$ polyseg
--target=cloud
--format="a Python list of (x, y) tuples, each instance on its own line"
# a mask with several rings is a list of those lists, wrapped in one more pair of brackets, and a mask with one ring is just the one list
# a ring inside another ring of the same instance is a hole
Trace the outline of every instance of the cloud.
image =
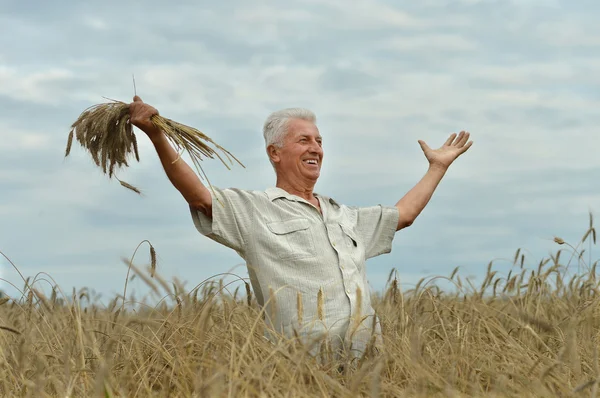
[(56, 99), (53, 94), (56, 90), (66, 90), (65, 83), (68, 83), (73, 77), (72, 72), (66, 69), (59, 68), (47, 70), (43, 72), (19, 73), (16, 68), (1, 67), (0, 70), (0, 95), (16, 100), (48, 104), (56, 104)]
[(435, 34), (431, 35), (422, 35), (415, 37), (407, 36), (403, 37), (401, 36), (386, 40), (382, 43), (381, 48), (385, 50), (404, 52), (411, 52), (417, 50), (420, 52), (425, 51), (431, 51), (439, 55), (446, 53), (454, 53), (458, 52), (467, 53), (471, 53), (477, 49), (477, 43), (473, 40), (469, 40), (459, 35), (443, 34)]

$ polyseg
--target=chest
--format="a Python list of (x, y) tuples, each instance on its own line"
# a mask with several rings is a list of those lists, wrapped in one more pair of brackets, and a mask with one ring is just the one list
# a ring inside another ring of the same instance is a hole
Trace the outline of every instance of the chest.
[(356, 215), (352, 209), (327, 203), (319, 203), (319, 209), (307, 203), (288, 201), (282, 201), (274, 203), (256, 211), (253, 223), (255, 232), (250, 238), (250, 246), (256, 257), (275, 262), (279, 261), (293, 267), (308, 267), (321, 264), (344, 264), (358, 268), (363, 268), (365, 249), (356, 231)]

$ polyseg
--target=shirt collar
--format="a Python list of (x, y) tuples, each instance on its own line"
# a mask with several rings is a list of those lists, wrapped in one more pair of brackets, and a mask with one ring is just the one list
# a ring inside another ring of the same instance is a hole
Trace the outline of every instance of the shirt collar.
[[(304, 199), (298, 196), (290, 194), (284, 190), (280, 188), (276, 187), (272, 187), (265, 190), (266, 194), (270, 201), (274, 201), (275, 199), (284, 198), (288, 200), (295, 201), (308, 202)], [(323, 200), (333, 205), (340, 206), (336, 201), (332, 199), (314, 192), (313, 194), (315, 197), (319, 197)]]
[(276, 187), (271, 187), (266, 190), (267, 197), (272, 201), (279, 198), (285, 198), (289, 200), (293, 200), (295, 201), (303, 198), (300, 198), (294, 195), (292, 195), (288, 193), (284, 190), (280, 188)]

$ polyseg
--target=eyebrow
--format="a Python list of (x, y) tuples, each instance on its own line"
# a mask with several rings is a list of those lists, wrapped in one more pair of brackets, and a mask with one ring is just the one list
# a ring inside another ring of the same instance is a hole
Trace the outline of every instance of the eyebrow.
[[(300, 138), (309, 138), (313, 136), (305, 134), (304, 134), (299, 137)], [(315, 138), (317, 140), (322, 140), (322, 136), (321, 137), (320, 135)]]

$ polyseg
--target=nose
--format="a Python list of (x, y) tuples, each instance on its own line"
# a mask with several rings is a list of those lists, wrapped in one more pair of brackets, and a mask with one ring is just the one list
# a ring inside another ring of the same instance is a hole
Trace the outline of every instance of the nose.
[(309, 152), (313, 154), (322, 155), (323, 153), (323, 149), (320, 144), (316, 141), (312, 141), (309, 150)]

